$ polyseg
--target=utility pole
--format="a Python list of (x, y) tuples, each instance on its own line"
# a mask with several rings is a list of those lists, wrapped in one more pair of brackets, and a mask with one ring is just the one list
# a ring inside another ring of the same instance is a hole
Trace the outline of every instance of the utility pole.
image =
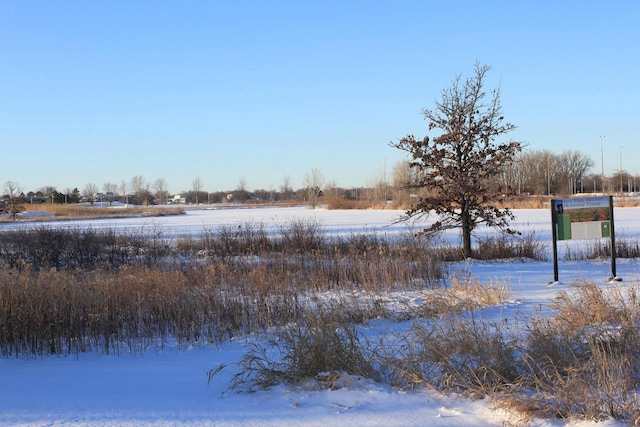
[(600, 135), (599, 137), (601, 142), (601, 180), (602, 192), (603, 196), (605, 194), (604, 185), (604, 158), (603, 141), (604, 135)]
[(622, 156), (622, 150), (624, 146), (622, 145), (619, 146), (620, 152), (620, 190), (621, 196), (623, 193), (623, 175)]
[(547, 155), (547, 194), (549, 197), (550, 193), (550, 156)]

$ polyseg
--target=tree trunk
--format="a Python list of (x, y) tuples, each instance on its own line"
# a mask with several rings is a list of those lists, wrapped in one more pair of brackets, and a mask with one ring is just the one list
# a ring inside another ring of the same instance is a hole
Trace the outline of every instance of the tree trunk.
[(463, 251), (465, 258), (470, 258), (472, 255), (471, 234), (472, 226), (470, 218), (470, 213), (465, 209), (462, 213), (462, 219), (461, 223), (463, 242)]

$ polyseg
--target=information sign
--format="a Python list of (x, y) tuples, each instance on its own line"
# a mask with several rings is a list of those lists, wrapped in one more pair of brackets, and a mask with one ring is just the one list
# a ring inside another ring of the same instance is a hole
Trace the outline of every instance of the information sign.
[(596, 239), (601, 238), (609, 238), (611, 246), (611, 267), (612, 277), (608, 280), (622, 280), (616, 276), (616, 253), (613, 208), (613, 196), (602, 196), (600, 197), (580, 197), (564, 199), (555, 199), (551, 201), (551, 208), (554, 266), (554, 281), (558, 283), (558, 268), (557, 241), (562, 240)]
[(553, 204), (556, 215), (554, 215), (557, 226), (557, 240), (575, 240), (584, 239), (607, 238), (611, 236), (611, 213), (609, 197), (590, 197), (553, 200)]

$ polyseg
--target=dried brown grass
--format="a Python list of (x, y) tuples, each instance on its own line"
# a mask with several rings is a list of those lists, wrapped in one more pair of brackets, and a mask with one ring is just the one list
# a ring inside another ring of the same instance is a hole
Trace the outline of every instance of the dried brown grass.
[(570, 291), (560, 292), (550, 308), (552, 315), (535, 316), (523, 324), (516, 320), (490, 321), (469, 312), (456, 315), (454, 310), (440, 317), (416, 322), (407, 334), (398, 338), (395, 345), (378, 347), (378, 352), (386, 379), (398, 387), (429, 387), (442, 392), (457, 392), (473, 398), (490, 397), (495, 405), (508, 411), (516, 424), (526, 424), (533, 416), (600, 421), (607, 419), (623, 420), (637, 426), (640, 421), (640, 400), (636, 394), (640, 381), (640, 333), (638, 329), (640, 308), (637, 287), (631, 287), (624, 292), (617, 288), (600, 288), (591, 281), (579, 281)]
[[(246, 226), (232, 229), (224, 228), (205, 236), (199, 243), (195, 239), (173, 246), (156, 230), (147, 230), (123, 235), (107, 231), (52, 229), (42, 228), (17, 230), (0, 234), (0, 261), (3, 266), (0, 276), (0, 350), (4, 355), (70, 353), (93, 350), (109, 352), (122, 350), (137, 351), (173, 338), (180, 342), (219, 342), (231, 336), (261, 331), (294, 321), (316, 293), (329, 291), (348, 292), (355, 290), (365, 295), (419, 287), (435, 287), (444, 274), (444, 268), (416, 247), (409, 250), (394, 247), (379, 240), (357, 237), (334, 244), (326, 240), (315, 223), (294, 223), (277, 237), (267, 236), (262, 226)], [(385, 314), (365, 296), (365, 305), (350, 301), (341, 310), (350, 314), (349, 321), (360, 321)]]
[[(136, 216), (157, 216), (178, 215), (184, 213), (184, 208), (172, 206), (163, 206), (141, 207), (136, 206), (122, 207), (100, 207), (76, 204), (27, 204), (23, 205), (25, 212), (41, 211), (48, 212), (58, 219), (85, 219), (108, 218), (116, 218)], [(45, 217), (40, 218), (36, 217), (35, 220), (51, 220), (51, 218)]]
[[(592, 242), (588, 242), (580, 247), (568, 246), (565, 255), (565, 260), (578, 260), (578, 261), (594, 259), (610, 258), (612, 254), (610, 241), (601, 241), (597, 240)], [(640, 258), (640, 240), (636, 239), (629, 239), (622, 237), (615, 240), (617, 258)]]
[[(403, 387), (427, 387), (446, 392), (454, 391), (474, 398), (491, 397), (495, 403), (519, 415), (523, 423), (532, 415), (597, 420), (612, 418), (639, 423), (640, 406), (636, 395), (640, 374), (639, 300), (635, 286), (624, 292), (615, 287), (603, 289), (590, 281), (577, 282), (569, 291), (560, 292), (550, 308), (552, 315), (533, 316), (523, 327), (518, 320), (488, 321), (477, 313), (478, 308), (501, 305), (510, 296), (506, 283), (480, 283), (470, 277), (452, 277), (449, 287), (441, 287), (445, 272), (436, 249), (426, 241), (401, 239), (393, 244), (374, 235), (327, 239), (313, 223), (296, 223), (275, 239), (257, 225), (219, 231), (169, 247), (161, 235), (117, 240), (112, 235), (57, 235), (43, 230), (1, 236), (0, 246), (3, 262), (0, 272), (0, 353), (14, 357), (99, 351), (113, 353), (159, 348), (174, 340), (180, 345), (222, 341), (236, 335), (270, 331), (279, 333), (269, 345), (256, 345), (234, 368), (239, 369), (231, 385), (252, 389), (268, 387), (281, 382), (332, 388), (347, 385), (352, 377), (365, 377)], [(422, 305), (407, 311), (414, 324), (407, 334), (372, 343), (358, 334), (356, 324), (383, 317), (395, 318), (395, 313), (378, 297), (388, 292), (421, 289)], [(136, 244), (135, 255), (118, 263), (88, 263), (92, 268), (68, 262), (70, 250), (55, 258), (56, 244), (63, 248), (78, 246), (98, 256), (109, 248)], [(40, 247), (41, 259), (64, 260), (58, 263), (37, 262), (18, 246), (32, 240), (34, 251)], [(210, 372), (210, 378), (226, 368), (220, 366)]]
[[(418, 319), (428, 317), (428, 325), (442, 324), (437, 330), (417, 322), (409, 334), (397, 343), (384, 342), (376, 343), (361, 337), (354, 325), (368, 319), (392, 314), (380, 304), (367, 305), (365, 300), (356, 297), (336, 305), (335, 300), (315, 298), (312, 305), (305, 306), (294, 321), (280, 329), (267, 344), (254, 344), (237, 364), (221, 365), (209, 371), (209, 380), (228, 368), (233, 370), (230, 388), (253, 391), (282, 383), (298, 386), (313, 382), (315, 387), (326, 388), (343, 387), (350, 376), (363, 377), (377, 381), (387, 381), (399, 387), (426, 385), (436, 388), (446, 383), (447, 388), (454, 387), (454, 382), (467, 383), (469, 371), (461, 366), (470, 366), (469, 360), (481, 353), (483, 358), (474, 365), (479, 366), (476, 375), (486, 377), (486, 360), (502, 363), (506, 350), (497, 348), (493, 343), (500, 343), (499, 339), (488, 340), (490, 335), (488, 330), (472, 335), (475, 330), (467, 324), (454, 321), (439, 323), (440, 316), (451, 319), (451, 313), (458, 313), (462, 310), (503, 303), (509, 293), (504, 286), (484, 286), (475, 281), (457, 281), (444, 292), (434, 289), (422, 293), (422, 306), (411, 313), (411, 318)], [(445, 376), (435, 364), (458, 352), (461, 338), (465, 338), (468, 360), (457, 359), (456, 366), (451, 365)], [(425, 368), (431, 361), (433, 370), (427, 374)], [(478, 392), (482, 389), (479, 378)], [(441, 385), (436, 378), (443, 378)]]
[(577, 282), (572, 292), (560, 292), (552, 308), (558, 313), (550, 318), (537, 319), (532, 323), (527, 345), (528, 351), (523, 359), (527, 375), (521, 383), (537, 393), (514, 397), (512, 402), (519, 410), (536, 415), (570, 418), (575, 417), (597, 421), (616, 419), (629, 421), (636, 425), (639, 421), (640, 402), (636, 393), (640, 377), (640, 367), (638, 360), (640, 353), (640, 334), (637, 327), (639, 310), (637, 289), (631, 286), (625, 294), (618, 288), (602, 289), (589, 280)]
[(510, 297), (510, 291), (508, 287), (505, 283), (482, 283), (472, 277), (461, 278), (457, 276), (452, 276), (448, 287), (439, 288), (422, 294), (423, 302), (417, 309), (414, 317), (425, 318), (431, 318), (442, 315), (462, 313), (466, 311), (470, 312), (482, 307), (495, 306), (500, 305)]
[[(307, 310), (292, 323), (282, 328), (278, 335), (266, 344), (254, 344), (245, 354), (239, 362), (231, 366), (235, 371), (231, 378), (230, 388), (245, 391), (255, 391), (269, 388), (278, 384), (288, 384), (299, 385), (313, 383), (314, 387), (334, 389), (340, 388), (349, 383), (348, 377), (355, 376), (372, 380), (381, 380), (380, 376), (367, 347), (362, 340), (352, 322), (343, 322), (343, 313), (332, 310), (317, 309)], [(209, 381), (229, 367), (223, 364), (209, 371), (208, 376)]]

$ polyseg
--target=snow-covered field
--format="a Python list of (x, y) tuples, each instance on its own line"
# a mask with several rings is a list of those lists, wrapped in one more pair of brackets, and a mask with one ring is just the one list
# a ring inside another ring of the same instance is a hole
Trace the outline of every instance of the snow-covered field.
[[(134, 426), (146, 425), (163, 426), (184, 425), (229, 426), (496, 426), (519, 422), (516, 416), (492, 410), (488, 401), (471, 401), (454, 396), (443, 396), (430, 391), (398, 391), (381, 384), (365, 383), (353, 388), (336, 390), (291, 390), (281, 386), (268, 391), (247, 394), (227, 391), (230, 372), (224, 372), (207, 385), (207, 371), (223, 363), (238, 362), (252, 337), (245, 337), (222, 345), (184, 349), (168, 348), (136, 355), (124, 354), (117, 356), (91, 353), (74, 356), (58, 356), (32, 359), (0, 358), (0, 425), (59, 426), (95, 425)], [(394, 223), (402, 211), (334, 211), (297, 208), (261, 208), (255, 209), (195, 210), (181, 216), (81, 221), (67, 221), (53, 226), (161, 230), (166, 238), (198, 233), (225, 224), (262, 224), (273, 231), (300, 218), (317, 221), (329, 234), (373, 232), (392, 236), (420, 226)], [(481, 316), (507, 318), (523, 312), (532, 312), (551, 300), (557, 292), (568, 288), (575, 279), (590, 278), (605, 286), (637, 286), (640, 264), (638, 259), (617, 260), (617, 274), (624, 282), (612, 284), (604, 283), (610, 275), (610, 261), (574, 262), (560, 261), (560, 283), (548, 287), (553, 278), (553, 263), (549, 254), (549, 262), (467, 262), (454, 265), (452, 269), (471, 272), (478, 280), (508, 282), (514, 297), (502, 306), (483, 310)], [(523, 231), (535, 231), (537, 238), (547, 243), (551, 254), (551, 226), (549, 210), (518, 210), (514, 226)], [(640, 208), (616, 208), (616, 238), (640, 239)], [(532, 420), (528, 425), (544, 426), (593, 425), (587, 422), (569, 423), (557, 420)], [(584, 241), (559, 242), (561, 254), (570, 245), (585, 245)], [(458, 232), (450, 232), (444, 238), (454, 242), (458, 239)], [(10, 223), (1, 223), (0, 230), (16, 226)], [(597, 425), (618, 426), (618, 422), (605, 422)]]

